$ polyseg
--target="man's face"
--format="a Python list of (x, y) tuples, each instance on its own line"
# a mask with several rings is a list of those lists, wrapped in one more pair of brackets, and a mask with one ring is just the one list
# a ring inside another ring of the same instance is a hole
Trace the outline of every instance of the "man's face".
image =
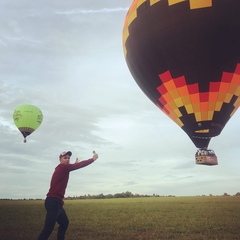
[(63, 164), (69, 164), (70, 160), (70, 156), (66, 154), (67, 155), (62, 156), (60, 159), (60, 163)]

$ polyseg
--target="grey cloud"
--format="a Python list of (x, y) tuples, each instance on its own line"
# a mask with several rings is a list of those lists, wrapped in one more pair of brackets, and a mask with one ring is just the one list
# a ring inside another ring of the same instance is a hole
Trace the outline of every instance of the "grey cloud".
[[(237, 190), (239, 156), (238, 146), (239, 112), (235, 114), (219, 137), (211, 144), (219, 157), (219, 166), (212, 168), (197, 167), (194, 162), (195, 147), (186, 134), (153, 104), (140, 89), (129, 72), (123, 53), (122, 42), (122, 30), (127, 10), (133, 0), (114, 1), (110, 0), (100, 1), (93, 0), (83, 1), (60, 0), (56, 1), (5, 0), (1, 2), (0, 26), (0, 62), (0, 98), (1, 102), (0, 117), (0, 137), (2, 173), (0, 179), (3, 184), (0, 197), (44, 197), (48, 189), (52, 172), (57, 164), (59, 153), (69, 149), (74, 152), (72, 162), (76, 156), (83, 160), (91, 156), (92, 150), (96, 150), (100, 156), (98, 161), (87, 168), (82, 169), (80, 173), (72, 173), (69, 185), (69, 193), (77, 195), (86, 194), (112, 193), (129, 191), (146, 194), (158, 193), (164, 195), (173, 194), (193, 194), (207, 192), (222, 192), (221, 187)], [(28, 142), (24, 145), (22, 136), (12, 121), (12, 113), (16, 106), (27, 103), (35, 105), (42, 110), (44, 117), (42, 124), (35, 132), (28, 137)], [(87, 181), (92, 185), (78, 187), (79, 181)], [(224, 186), (219, 186), (219, 179), (226, 179)], [(212, 183), (206, 187), (206, 183), (213, 179)], [(25, 187), (24, 182), (29, 182), (29, 186)], [(13, 185), (18, 180), (18, 186)], [(195, 183), (198, 187), (194, 188)]]

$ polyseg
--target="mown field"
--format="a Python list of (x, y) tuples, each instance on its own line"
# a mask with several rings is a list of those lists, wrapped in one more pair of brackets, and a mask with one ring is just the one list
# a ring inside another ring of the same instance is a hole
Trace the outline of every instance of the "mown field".
[[(116, 199), (90, 200), (69, 200), (65, 201), (65, 208), (69, 216), (70, 224), (66, 236), (66, 240), (166, 240), (170, 239), (183, 240), (240, 240), (240, 197), (232, 196), (212, 197), (163, 197)], [(45, 214), (45, 210), (43, 205), (43, 201), (37, 200), (0, 200), (0, 240), (32, 240), (36, 239), (43, 226)], [(57, 225), (49, 240), (56, 240), (56, 235)]]

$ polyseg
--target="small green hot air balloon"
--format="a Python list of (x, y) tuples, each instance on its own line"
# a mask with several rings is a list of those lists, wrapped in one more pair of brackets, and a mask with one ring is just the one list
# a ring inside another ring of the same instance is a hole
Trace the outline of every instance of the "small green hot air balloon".
[(26, 104), (18, 106), (14, 111), (13, 116), (14, 123), (22, 134), (24, 138), (24, 143), (26, 143), (26, 137), (36, 130), (40, 125), (41, 124), (43, 119), (43, 115), (40, 109), (35, 106), (27, 104)]

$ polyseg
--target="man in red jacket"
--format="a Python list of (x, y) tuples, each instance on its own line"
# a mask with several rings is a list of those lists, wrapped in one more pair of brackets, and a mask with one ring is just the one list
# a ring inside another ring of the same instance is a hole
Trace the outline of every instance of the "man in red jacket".
[(68, 181), (70, 172), (77, 169), (82, 168), (92, 163), (98, 159), (98, 154), (96, 154), (94, 150), (94, 154), (92, 158), (79, 162), (78, 158), (74, 164), (70, 164), (70, 158), (73, 152), (67, 151), (61, 153), (59, 157), (61, 163), (56, 167), (51, 180), (49, 192), (47, 193), (47, 197), (45, 201), (45, 206), (47, 213), (46, 212), (45, 224), (43, 229), (38, 238), (38, 240), (47, 240), (52, 232), (54, 228), (56, 222), (59, 224), (57, 236), (57, 240), (64, 240), (65, 235), (69, 222), (68, 218), (65, 211), (63, 207), (63, 200)]

